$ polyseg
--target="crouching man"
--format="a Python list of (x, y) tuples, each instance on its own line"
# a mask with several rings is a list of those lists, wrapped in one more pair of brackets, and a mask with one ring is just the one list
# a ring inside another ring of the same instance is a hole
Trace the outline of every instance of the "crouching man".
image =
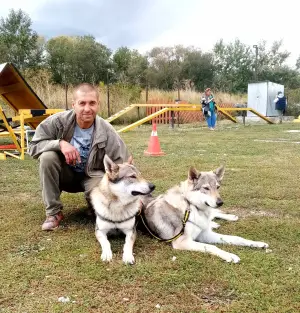
[(90, 190), (100, 181), (104, 174), (103, 158), (106, 153), (115, 163), (123, 163), (130, 157), (126, 146), (118, 134), (110, 124), (97, 115), (99, 108), (99, 97), (98, 90), (93, 86), (84, 82), (75, 88), (73, 96), (72, 110), (61, 112), (53, 115), (44, 120), (37, 128), (34, 136), (29, 146), (29, 154), (34, 158), (39, 158), (39, 172), (42, 189), (42, 195), (46, 210), (46, 219), (42, 226), (42, 230), (52, 230), (58, 226), (63, 217), (62, 211), (63, 207), (60, 197), (62, 191), (71, 192), (84, 192), (88, 203)]

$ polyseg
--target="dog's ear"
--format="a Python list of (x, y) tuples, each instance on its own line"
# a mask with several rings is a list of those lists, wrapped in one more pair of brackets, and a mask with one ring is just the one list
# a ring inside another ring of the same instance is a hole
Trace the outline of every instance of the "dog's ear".
[(214, 171), (214, 173), (217, 177), (219, 181), (223, 181), (222, 180), (224, 176), (225, 171), (225, 167), (222, 165)]
[(132, 155), (130, 155), (127, 162), (129, 162), (127, 163), (133, 165), (134, 164)]
[(105, 169), (105, 171), (109, 174), (117, 173), (119, 170), (119, 166), (111, 160), (108, 156), (109, 155), (105, 155), (103, 161)]
[(191, 181), (193, 181), (199, 178), (200, 174), (194, 167), (190, 167), (188, 174), (188, 179)]

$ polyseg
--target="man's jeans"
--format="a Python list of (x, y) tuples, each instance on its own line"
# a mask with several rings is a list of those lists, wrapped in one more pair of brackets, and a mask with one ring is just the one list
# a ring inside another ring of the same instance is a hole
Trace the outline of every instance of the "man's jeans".
[(93, 187), (94, 187), (101, 181), (101, 177), (92, 178), (88, 177), (83, 173), (78, 173), (74, 171), (66, 164), (64, 156), (61, 152), (48, 151), (41, 154), (39, 158), (40, 163), (39, 172), (42, 189), (42, 195), (46, 210), (46, 215), (54, 215), (62, 210), (63, 206), (60, 197), (62, 191), (70, 192), (71, 193), (84, 192), (88, 202), (89, 200), (89, 194)]

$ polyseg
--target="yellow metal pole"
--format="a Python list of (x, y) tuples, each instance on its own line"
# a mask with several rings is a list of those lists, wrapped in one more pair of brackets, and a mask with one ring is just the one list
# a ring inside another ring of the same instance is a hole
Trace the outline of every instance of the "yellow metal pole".
[(4, 150), (4, 154), (17, 159), (21, 159), (21, 157), (17, 155), (15, 155), (9, 152), (5, 151)]
[(146, 107), (179, 107), (177, 108), (185, 107), (189, 107), (202, 108), (202, 105), (196, 104), (176, 104), (170, 103), (172, 104), (133, 104), (133, 106)]
[(20, 119), (21, 136), (21, 154), (20, 159), (23, 160), (24, 160), (25, 156), (25, 151), (24, 153), (25, 145), (25, 135), (24, 114), (25, 113), (21, 112)]
[(269, 119), (263, 115), (261, 114), (257, 111), (251, 108), (218, 108), (218, 110), (223, 112), (232, 111), (249, 111), (256, 115), (270, 124), (274, 124), (274, 122), (273, 122)]
[(43, 115), (49, 115), (65, 111), (64, 109), (46, 109), (42, 110), (38, 109), (39, 110), (31, 109), (22, 109), (18, 110), (18, 112), (21, 116), (21, 112), (22, 113), (25, 115), (32, 115), (32, 112), (37, 111), (44, 111)]
[(127, 113), (132, 110), (132, 109), (136, 107), (136, 105), (131, 105), (127, 107), (126, 107), (120, 111), (106, 119), (106, 121), (111, 122), (123, 115)]
[(232, 121), (232, 122), (237, 123), (237, 120), (230, 114), (226, 112), (227, 111), (222, 108), (217, 106), (217, 111), (224, 115), (224, 116)]
[(152, 120), (155, 117), (170, 110), (170, 108), (164, 108), (140, 120), (125, 127), (117, 131), (118, 133), (125, 132), (131, 130), (136, 127), (141, 125), (148, 121)]
[(251, 112), (255, 114), (270, 124), (274, 124), (274, 122), (273, 122), (269, 119), (266, 117), (262, 115), (258, 112), (253, 109), (249, 108)]
[(12, 139), (18, 151), (21, 153), (21, 148), (16, 136), (13, 130), (7, 121), (5, 114), (4, 114), (1, 105), (0, 107), (0, 116), (3, 121), (5, 126), (9, 133), (10, 138)]

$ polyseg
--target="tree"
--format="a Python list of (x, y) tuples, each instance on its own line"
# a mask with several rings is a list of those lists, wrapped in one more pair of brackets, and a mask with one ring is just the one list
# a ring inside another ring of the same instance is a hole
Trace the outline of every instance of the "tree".
[(171, 90), (175, 88), (178, 88), (183, 78), (183, 72), (182, 68), (186, 50), (187, 49), (179, 45), (174, 47), (156, 47), (151, 50), (148, 54), (149, 67), (147, 73), (147, 80), (149, 81), (149, 85), (152, 87), (168, 90)]
[(217, 88), (224, 91), (231, 92), (244, 92), (247, 90), (247, 86), (253, 75), (253, 71), (254, 59), (253, 54), (249, 46), (243, 44), (240, 40), (236, 40), (232, 43), (225, 45), (222, 39), (216, 43), (213, 50), (214, 52), (214, 65), (216, 70), (214, 78), (214, 83)]
[(265, 69), (263, 75), (264, 80), (268, 80), (276, 83), (285, 85), (286, 88), (292, 89), (299, 88), (300, 84), (300, 76), (297, 70), (291, 68), (285, 65), (283, 66), (277, 67), (272, 69), (272, 68)]
[(146, 71), (148, 66), (148, 62), (146, 57), (141, 55), (137, 50), (131, 50), (126, 47), (122, 47), (117, 49), (113, 56), (113, 67), (115, 71), (115, 78), (119, 81), (125, 83), (134, 84), (145, 87), (146, 82)]
[(11, 10), (7, 18), (0, 18), (0, 62), (12, 62), (21, 70), (22, 70), (28, 67), (34, 67), (40, 65), (43, 59), (43, 50), (39, 49), (38, 36), (36, 32), (31, 29), (32, 22), (29, 16), (21, 10), (15, 11), (16, 10)]
[(52, 73), (52, 78), (55, 83), (67, 83), (65, 82), (71, 83), (72, 78), (72, 74), (71, 72), (72, 68), (71, 61), (71, 57), (73, 49), (73, 38), (65, 36), (61, 36), (59, 37), (53, 38), (48, 41), (46, 45), (47, 57), (46, 56), (47, 63)]
[[(214, 47), (214, 63), (215, 67), (214, 84), (218, 89), (229, 92), (246, 92), (248, 83), (253, 80), (253, 73), (255, 66), (255, 56), (253, 50), (248, 46), (237, 40), (226, 45), (221, 39)], [(268, 50), (266, 41), (263, 41), (258, 44), (258, 56), (257, 60), (258, 76), (259, 81), (267, 80), (286, 85), (288, 88), (293, 88), (299, 84), (299, 75), (292, 69), (285, 64), (290, 54), (287, 50), (282, 50), (283, 45), (282, 41), (275, 41)]]
[(101, 81), (106, 81), (108, 68), (110, 63), (110, 59), (111, 51), (105, 46), (95, 41), (94, 37), (90, 36), (77, 36), (73, 37), (63, 36), (53, 38), (48, 41), (46, 46), (47, 56), (47, 63), (52, 73), (53, 81), (57, 83), (70, 84), (76, 84), (81, 82), (98, 83)]
[(295, 70), (286, 65), (286, 62), (291, 53), (286, 50), (282, 50), (283, 46), (282, 40), (273, 42), (269, 50), (266, 48), (267, 44), (265, 40), (258, 44), (258, 76), (260, 80), (268, 80), (277, 83), (282, 84), (291, 89), (299, 87), (300, 78), (299, 80), (299, 73)]
[(191, 47), (186, 51), (183, 63), (182, 69), (184, 78), (192, 83), (196, 90), (200, 91), (212, 85), (214, 74), (213, 55), (210, 53), (202, 53), (201, 50)]
[(113, 60), (116, 73), (117, 76), (121, 79), (128, 76), (127, 74), (129, 69), (132, 55), (132, 53), (130, 49), (126, 47), (121, 47), (117, 49), (113, 56)]
[(281, 40), (279, 41), (274, 41), (270, 49), (268, 51), (267, 46), (267, 42), (263, 41), (258, 44), (258, 66), (259, 72), (263, 73), (265, 69), (269, 70), (283, 66), (290, 55), (290, 52), (286, 51), (287, 50), (281, 51), (281, 49), (283, 45), (283, 41)]
[(296, 62), (296, 69), (299, 70), (300, 70), (300, 56), (299, 56)]

